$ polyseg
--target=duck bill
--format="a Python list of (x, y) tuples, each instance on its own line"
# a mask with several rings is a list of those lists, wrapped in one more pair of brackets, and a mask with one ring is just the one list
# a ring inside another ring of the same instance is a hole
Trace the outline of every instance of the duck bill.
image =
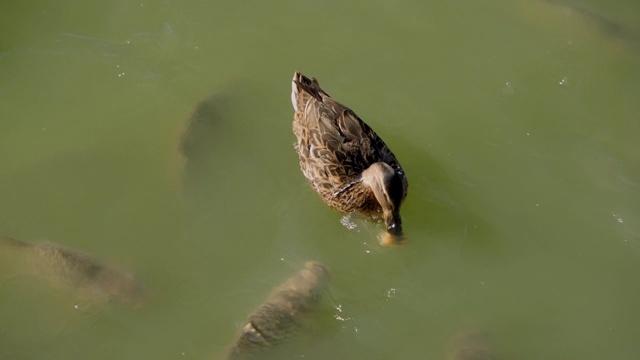
[(403, 244), (405, 242), (406, 238), (403, 233), (400, 218), (399, 216), (395, 217), (389, 217), (385, 219), (386, 232), (380, 234), (379, 239), (381, 245), (386, 246), (395, 246)]
[(399, 213), (396, 212), (385, 218), (385, 223), (387, 231), (390, 235), (400, 238), (404, 237), (403, 236), (402, 223)]

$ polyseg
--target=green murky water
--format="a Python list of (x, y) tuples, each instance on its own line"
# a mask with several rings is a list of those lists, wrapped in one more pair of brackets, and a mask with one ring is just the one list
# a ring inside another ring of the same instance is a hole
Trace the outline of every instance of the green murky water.
[[(139, 2), (116, 0), (98, 3), (63, 1), (4, 2), (0, 12), (0, 234), (31, 242), (44, 239), (86, 252), (136, 272), (149, 289), (151, 300), (141, 309), (105, 304), (79, 304), (77, 299), (31, 277), (13, 274), (6, 266), (0, 277), (0, 359), (217, 359), (233, 341), (245, 318), (276, 286), (313, 258), (332, 269), (331, 293), (313, 316), (304, 345), (291, 351), (294, 358), (318, 359), (445, 359), (450, 338), (472, 326), (490, 333), (496, 353), (505, 359), (638, 359), (637, 329), (640, 263), (640, 8), (634, 1), (575, 1), (570, 7), (538, 1), (441, 2), (221, 1), (173, 1)], [(352, 108), (383, 137), (404, 165), (411, 186), (402, 216), (410, 242), (403, 247), (381, 248), (376, 241), (376, 226), (356, 219), (351, 231), (316, 197), (299, 171), (291, 129), (290, 79), (295, 69), (318, 78), (326, 91)], [(199, 102), (219, 93), (224, 100), (214, 122), (197, 138), (203, 157), (184, 166), (177, 151), (181, 130)]]

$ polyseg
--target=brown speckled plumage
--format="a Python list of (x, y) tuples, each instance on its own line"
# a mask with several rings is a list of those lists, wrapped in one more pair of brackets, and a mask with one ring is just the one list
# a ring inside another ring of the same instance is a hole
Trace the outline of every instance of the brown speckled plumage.
[[(296, 149), (298, 153), (302, 172), (316, 191), (332, 209), (345, 213), (356, 212), (379, 219), (384, 218), (389, 232), (402, 233), (399, 212), (400, 206), (407, 194), (408, 183), (404, 171), (395, 156), (378, 135), (350, 109), (331, 98), (325, 91), (321, 89), (317, 80), (308, 78), (296, 71), (293, 78), (292, 89), (292, 101), (295, 112), (293, 123), (293, 131), (297, 138)], [(378, 197), (384, 195), (387, 200), (385, 205), (381, 204), (370, 184), (371, 180), (380, 183)], [(374, 164), (378, 171), (368, 171)]]

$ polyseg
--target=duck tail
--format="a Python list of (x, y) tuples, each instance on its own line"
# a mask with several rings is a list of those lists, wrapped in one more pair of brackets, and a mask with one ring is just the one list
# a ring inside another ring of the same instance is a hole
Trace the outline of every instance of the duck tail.
[(292, 91), (291, 96), (292, 104), (296, 112), (302, 111), (309, 99), (309, 97), (314, 97), (317, 101), (322, 101), (323, 95), (328, 96), (321, 88), (316, 78), (310, 79), (301, 73), (296, 71), (294, 74), (292, 81)]

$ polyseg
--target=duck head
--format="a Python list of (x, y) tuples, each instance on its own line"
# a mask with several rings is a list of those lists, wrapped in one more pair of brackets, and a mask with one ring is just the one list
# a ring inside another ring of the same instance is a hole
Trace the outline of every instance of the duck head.
[(383, 211), (383, 215), (386, 229), (389, 234), (400, 237), (403, 235), (401, 217), (399, 212), (401, 204), (403, 200), (403, 183), (401, 177), (389, 164), (382, 162), (378, 162), (373, 164), (362, 173), (362, 182), (370, 187), (377, 201), (380, 205)]

